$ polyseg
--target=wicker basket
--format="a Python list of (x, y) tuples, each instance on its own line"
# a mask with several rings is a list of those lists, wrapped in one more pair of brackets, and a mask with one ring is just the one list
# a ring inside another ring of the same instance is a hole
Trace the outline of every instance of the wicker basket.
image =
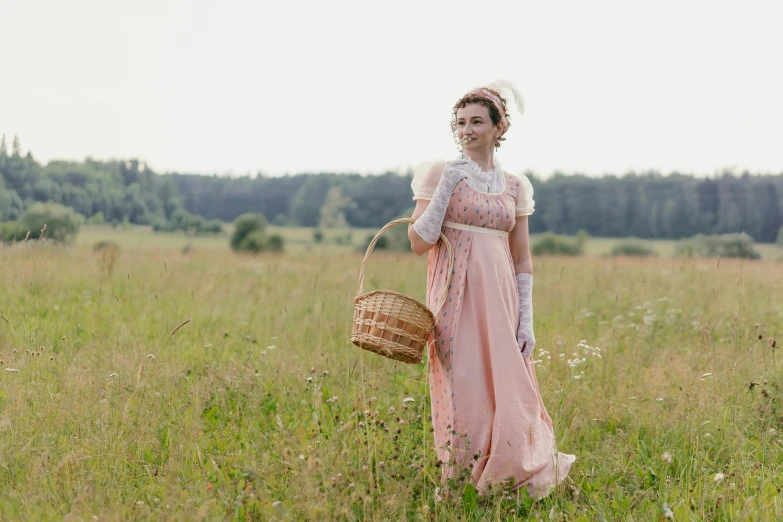
[(363, 293), (364, 271), (368, 258), (380, 237), (393, 226), (404, 223), (412, 224), (414, 220), (410, 218), (401, 218), (386, 224), (376, 235), (370, 243), (360, 269), (358, 291), (353, 303), (355, 307), (351, 340), (357, 346), (392, 359), (408, 363), (421, 363), (424, 348), (436, 322), (435, 318), (445, 303), (450, 282), (454, 260), (453, 248), (445, 236), (441, 233), (441, 239), (448, 252), (447, 278), (441, 298), (434, 313), (423, 304), (408, 296), (389, 290), (379, 290)]

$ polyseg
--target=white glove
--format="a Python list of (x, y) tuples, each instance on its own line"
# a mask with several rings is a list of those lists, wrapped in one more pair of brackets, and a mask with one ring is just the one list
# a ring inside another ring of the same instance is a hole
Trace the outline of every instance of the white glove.
[(468, 178), (468, 170), (469, 160), (459, 159), (446, 165), (444, 171), (427, 208), (412, 226), (421, 238), (428, 243), (435, 244), (440, 236), (442, 225), (451, 195), (460, 181)]
[(517, 287), (519, 302), (519, 321), (517, 335), (518, 345), (523, 356), (532, 356), (533, 351), (535, 344), (535, 339), (533, 331), (532, 287), (533, 282), (533, 278), (532, 274), (523, 273), (516, 276)]

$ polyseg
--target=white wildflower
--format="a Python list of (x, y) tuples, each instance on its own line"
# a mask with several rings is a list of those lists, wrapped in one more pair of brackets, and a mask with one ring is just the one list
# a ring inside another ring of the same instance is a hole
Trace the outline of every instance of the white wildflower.
[(18, 372), (21, 370), (14, 368), (6, 368), (5, 371), (10, 372)]
[(155, 359), (155, 356), (151, 353), (146, 356), (149, 359)]
[(719, 472), (717, 473), (716, 473), (713, 480), (717, 483), (721, 482), (725, 479), (725, 475), (723, 473)]
[(671, 453), (667, 452), (664, 452), (662, 456), (662, 460), (666, 463), (671, 463), (672, 461), (672, 457)]
[(416, 401), (411, 397), (407, 397), (401, 402), (406, 403), (411, 403)]
[(674, 514), (672, 510), (668, 504), (664, 503), (662, 507), (664, 516), (667, 520), (668, 519), (674, 520)]

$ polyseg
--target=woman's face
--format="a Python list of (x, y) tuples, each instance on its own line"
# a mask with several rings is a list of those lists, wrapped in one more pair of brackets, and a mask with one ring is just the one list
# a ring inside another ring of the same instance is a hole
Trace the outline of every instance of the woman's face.
[(493, 149), (499, 134), (499, 127), (494, 125), (490, 117), (489, 110), (486, 106), (479, 104), (469, 104), (464, 107), (457, 110), (457, 137), (460, 141), (466, 137), (470, 138), (465, 147), (468, 150)]

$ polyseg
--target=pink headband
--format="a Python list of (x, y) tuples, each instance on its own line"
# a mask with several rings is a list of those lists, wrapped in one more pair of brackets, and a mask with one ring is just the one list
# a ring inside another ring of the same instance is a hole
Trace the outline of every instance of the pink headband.
[(470, 95), (481, 97), (493, 103), (497, 109), (501, 117), (500, 125), (501, 131), (500, 136), (504, 135), (510, 126), (506, 112), (504, 108), (502, 100), (496, 95), (484, 88), (479, 88), (467, 93)]

